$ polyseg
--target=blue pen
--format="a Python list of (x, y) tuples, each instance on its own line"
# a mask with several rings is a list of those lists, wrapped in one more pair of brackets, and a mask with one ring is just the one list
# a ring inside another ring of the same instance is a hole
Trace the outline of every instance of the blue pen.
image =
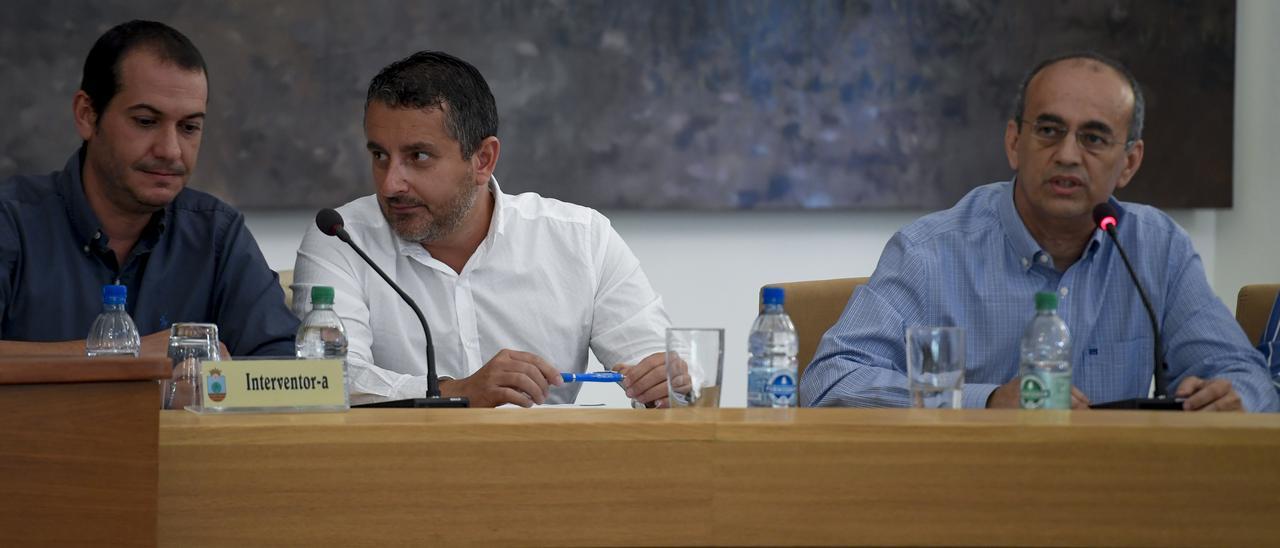
[(591, 373), (560, 373), (564, 382), (618, 382), (622, 381), (624, 377), (622, 374), (614, 372), (595, 372)]

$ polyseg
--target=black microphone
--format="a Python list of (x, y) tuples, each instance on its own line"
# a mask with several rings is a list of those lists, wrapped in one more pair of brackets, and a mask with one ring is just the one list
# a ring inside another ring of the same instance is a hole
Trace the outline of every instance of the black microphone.
[(469, 400), (464, 397), (455, 397), (445, 398), (440, 396), (431, 332), (423, 314), (416, 304), (358, 245), (354, 243), (345, 229), (343, 218), (336, 210), (327, 208), (318, 212), (316, 218), (317, 227), (326, 235), (335, 236), (347, 244), (398, 294), (417, 316), (426, 337), (426, 345), (428, 388), (424, 398), (416, 398), (357, 405), (352, 407), (413, 407), (417, 408), (430, 407), (469, 407)]
[(1115, 245), (1138, 292), (1149, 319), (1154, 336), (1154, 398), (1134, 398), (1092, 405), (1093, 408), (1132, 409), (1149, 409), (1182, 410), (1182, 401), (1167, 397), (1167, 363), (1163, 360), (1161, 332), (1152, 306), (1145, 290), (1132, 267), (1126, 252), (1118, 240), (1116, 229), (1118, 215), (1114, 207), (1108, 202), (1103, 202), (1094, 207), (1092, 214), (1095, 224), (1109, 235)]

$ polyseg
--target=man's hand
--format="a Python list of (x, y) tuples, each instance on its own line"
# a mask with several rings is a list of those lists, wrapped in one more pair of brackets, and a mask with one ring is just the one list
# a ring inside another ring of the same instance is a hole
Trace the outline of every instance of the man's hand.
[[(649, 407), (669, 407), (666, 373), (665, 352), (659, 352), (647, 356), (635, 365), (617, 364), (611, 370), (624, 374), (624, 379), (622, 383), (628, 397)], [(683, 365), (683, 359), (679, 365)]]
[(1192, 376), (1186, 378), (1180, 383), (1175, 392), (1175, 398), (1185, 398), (1183, 405), (1184, 410), (1223, 411), (1243, 411), (1242, 401), (1229, 380), (1223, 379), (1202, 379), (1198, 377)]
[[(1021, 407), (1020, 398), (1020, 378), (1016, 377), (999, 387), (988, 397), (987, 408), (1017, 408)], [(1089, 409), (1090, 402), (1086, 395), (1076, 387), (1072, 385), (1071, 396), (1071, 409)]]
[(472, 407), (495, 407), (509, 403), (527, 407), (544, 403), (547, 399), (549, 386), (559, 386), (563, 384), (560, 372), (540, 357), (530, 353), (504, 349), (499, 352), (474, 374), (466, 378), (440, 382), (442, 397), (466, 396)]
[(1072, 402), (1071, 409), (1089, 409), (1091, 402), (1084, 393), (1080, 391), (1077, 387), (1073, 386), (1072, 389)]

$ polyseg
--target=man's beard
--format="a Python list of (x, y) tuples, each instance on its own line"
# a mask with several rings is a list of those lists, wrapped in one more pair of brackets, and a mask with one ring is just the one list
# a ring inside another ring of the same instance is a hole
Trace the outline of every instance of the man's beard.
[(390, 204), (416, 206), (426, 205), (421, 200), (407, 196), (386, 197), (381, 205), (382, 213), (397, 235), (404, 240), (421, 243), (430, 243), (448, 236), (457, 229), (474, 206), (478, 193), (479, 187), (471, 183), (473, 176), (467, 176), (460, 185), (457, 194), (440, 210), (427, 206), (430, 217), (424, 222), (420, 216), (397, 216), (391, 213)]
[(145, 159), (128, 166), (108, 154), (102, 154), (90, 167), (96, 171), (103, 186), (102, 190), (112, 204), (124, 211), (148, 214), (164, 208), (168, 205), (168, 201), (158, 202), (149, 199), (128, 184), (128, 177), (133, 174), (146, 175), (144, 171), (172, 173), (184, 177), (181, 187), (185, 187), (186, 166), (179, 161), (168, 163), (154, 159)]

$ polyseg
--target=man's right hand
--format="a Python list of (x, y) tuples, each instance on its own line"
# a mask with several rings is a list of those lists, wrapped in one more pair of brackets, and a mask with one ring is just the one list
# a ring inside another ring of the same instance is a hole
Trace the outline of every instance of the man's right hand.
[[(1020, 377), (1015, 377), (992, 392), (987, 401), (987, 408), (1017, 408), (1021, 407), (1020, 398)], [(1073, 385), (1072, 394), (1071, 409), (1089, 409), (1090, 402), (1086, 395)]]
[(441, 396), (451, 397), (464, 396), (468, 398), (471, 407), (495, 407), (509, 403), (527, 407), (546, 402), (549, 386), (559, 386), (563, 384), (560, 372), (538, 356), (530, 353), (505, 349), (499, 352), (474, 374), (465, 378), (440, 382)]

